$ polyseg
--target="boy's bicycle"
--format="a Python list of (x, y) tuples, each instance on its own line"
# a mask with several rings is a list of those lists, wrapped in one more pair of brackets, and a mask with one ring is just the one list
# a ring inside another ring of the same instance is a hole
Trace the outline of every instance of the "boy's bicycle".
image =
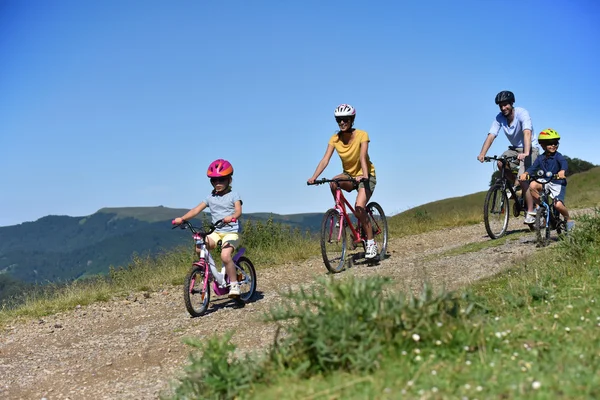
[[(194, 317), (200, 316), (207, 310), (210, 299), (210, 283), (213, 283), (212, 287), (216, 295), (221, 296), (229, 294), (229, 280), (224, 265), (219, 273), (216, 267), (215, 262), (206, 245), (206, 237), (225, 224), (220, 220), (213, 224), (205, 231), (201, 228), (195, 227), (185, 219), (181, 224), (173, 227), (173, 229), (179, 227), (183, 229), (189, 228), (193, 235), (194, 240), (200, 248), (199, 259), (193, 263), (184, 283), (184, 299), (187, 310)], [(243, 256), (246, 249), (240, 246), (233, 258), (236, 269), (238, 282), (240, 286), (241, 295), (237, 301), (244, 303), (249, 302), (256, 290), (256, 274), (254, 266), (248, 258)], [(217, 247), (218, 251), (221, 246), (220, 240)]]
[(539, 169), (534, 176), (529, 176), (529, 180), (534, 180), (542, 185), (542, 189), (540, 195), (540, 206), (537, 208), (534, 226), (536, 233), (537, 246), (544, 246), (549, 243), (550, 231), (555, 229), (559, 235), (563, 232), (567, 232), (567, 225), (566, 220), (554, 206), (554, 200), (546, 191), (546, 185), (554, 179), (558, 179), (558, 175), (554, 174), (551, 171), (545, 172)]
[(490, 238), (494, 239), (502, 237), (506, 233), (509, 220), (510, 207), (507, 189), (514, 200), (512, 211), (514, 217), (518, 217), (522, 211), (526, 211), (525, 203), (523, 195), (518, 197), (506, 175), (506, 167), (512, 161), (517, 160), (516, 156), (509, 157), (505, 156), (493, 156), (491, 157), (484, 157), (484, 162), (496, 161), (500, 161), (502, 165), (500, 176), (496, 181), (489, 189), (485, 198), (483, 211), (485, 228)]
[[(346, 205), (354, 215), (355, 211), (343, 195), (339, 182), (352, 182), (356, 184), (355, 180), (347, 178), (333, 179), (324, 178), (307, 185), (318, 185), (328, 183), (336, 184), (335, 207), (326, 211), (321, 224), (321, 250), (325, 266), (332, 274), (342, 271), (346, 265), (347, 235), (349, 229), (352, 250), (361, 244), (366, 252), (366, 235), (359, 219), (357, 219), (355, 225), (346, 210)], [(370, 220), (374, 238), (379, 247), (379, 254), (373, 261), (383, 260), (386, 254), (388, 237), (388, 229), (386, 217), (381, 206), (375, 202), (370, 202), (366, 207), (367, 213)]]

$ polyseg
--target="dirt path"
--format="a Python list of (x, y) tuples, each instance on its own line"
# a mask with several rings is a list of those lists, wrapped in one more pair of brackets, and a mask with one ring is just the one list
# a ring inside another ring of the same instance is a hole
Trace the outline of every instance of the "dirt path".
[[(37, 320), (10, 326), (0, 333), (0, 399), (155, 399), (182, 373), (190, 348), (181, 342), (184, 337), (207, 337), (219, 331), (237, 329), (234, 339), (240, 349), (251, 350), (266, 348), (273, 339), (274, 327), (260, 321), (263, 313), (280, 301), (279, 291), (287, 287), (311, 282), (326, 271), (320, 259), (316, 258), (299, 264), (291, 264), (258, 272), (258, 298), (243, 309), (235, 309), (228, 299), (214, 301), (207, 316), (191, 319), (183, 304), (180, 286), (147, 296), (139, 295), (129, 299), (77, 308), (71, 311)], [(494, 274), (535, 251), (534, 234), (512, 235), (513, 239), (500, 246), (455, 256), (444, 255), (446, 251), (471, 243), (489, 241), (482, 224), (443, 230), (390, 241), (387, 259), (375, 266), (358, 265), (336, 276), (351, 274), (362, 276), (377, 274), (391, 276), (402, 288), (418, 289), (425, 280), (450, 288), (455, 288)], [(523, 224), (512, 217), (510, 229), (523, 231)]]

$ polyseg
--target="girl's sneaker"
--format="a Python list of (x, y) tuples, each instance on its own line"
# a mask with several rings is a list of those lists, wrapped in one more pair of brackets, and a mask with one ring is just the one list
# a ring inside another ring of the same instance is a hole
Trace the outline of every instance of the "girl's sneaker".
[(240, 290), (239, 284), (237, 283), (232, 283), (230, 286), (229, 295), (230, 299), (232, 297), (239, 297), (241, 293)]

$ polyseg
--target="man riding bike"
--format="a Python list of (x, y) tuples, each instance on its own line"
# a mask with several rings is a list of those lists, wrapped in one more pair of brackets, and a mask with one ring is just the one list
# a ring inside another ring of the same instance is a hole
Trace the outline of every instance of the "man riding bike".
[[(531, 118), (527, 110), (520, 107), (513, 107), (515, 100), (514, 94), (510, 91), (500, 91), (495, 98), (495, 103), (499, 106), (500, 110), (495, 119), (484, 142), (480, 154), (476, 157), (480, 162), (484, 162), (484, 157), (501, 130), (504, 132), (511, 145), (502, 155), (510, 157), (516, 155), (518, 163), (513, 161), (507, 167), (506, 175), (510, 182), (515, 186), (515, 176), (511, 170), (519, 168), (518, 175), (522, 175), (527, 168), (529, 168), (538, 156), (539, 152), (537, 139), (533, 129)], [(523, 194), (527, 191), (529, 184), (527, 181), (521, 181), (520, 184)], [(498, 161), (498, 167), (501, 168), (502, 164)]]

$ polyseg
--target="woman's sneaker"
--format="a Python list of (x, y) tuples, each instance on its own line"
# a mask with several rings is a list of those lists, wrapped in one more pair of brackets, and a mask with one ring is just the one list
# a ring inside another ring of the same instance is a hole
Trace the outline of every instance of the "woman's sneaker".
[(372, 244), (368, 244), (368, 242), (366, 247), (365, 258), (367, 259), (372, 259), (376, 257), (378, 252), (378, 247), (376, 243), (374, 241)]
[(566, 223), (566, 231), (568, 232), (572, 231), (575, 225), (575, 221), (571, 220)]

